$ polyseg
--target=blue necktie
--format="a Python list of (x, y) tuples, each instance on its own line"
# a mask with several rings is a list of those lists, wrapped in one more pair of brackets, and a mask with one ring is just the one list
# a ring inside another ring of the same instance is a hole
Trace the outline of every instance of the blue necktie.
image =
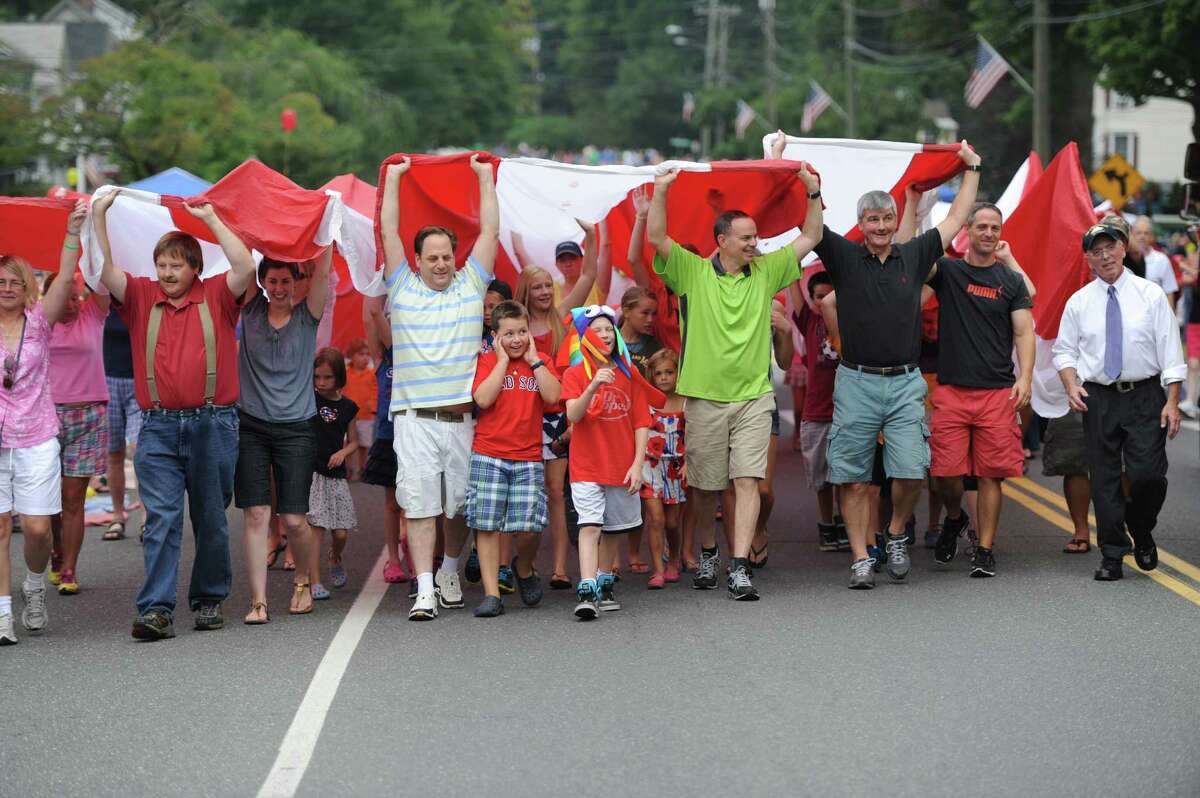
[(1120, 308), (1115, 286), (1108, 286), (1108, 299), (1106, 308), (1104, 372), (1111, 380), (1117, 380), (1121, 374), (1123, 357), (1122, 346), (1122, 320)]

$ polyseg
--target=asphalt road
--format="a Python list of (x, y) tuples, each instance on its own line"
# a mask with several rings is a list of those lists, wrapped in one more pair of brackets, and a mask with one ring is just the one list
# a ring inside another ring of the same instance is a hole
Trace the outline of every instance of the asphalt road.
[[(136, 537), (109, 544), (89, 529), (81, 562), (81, 595), (49, 598), (50, 630), (0, 651), (0, 716), (8, 721), (0, 748), (0, 795), (238, 796), (264, 794), (341, 795), (413, 794), (630, 795), (707, 794), (813, 796), (1200, 796), (1199, 692), (1195, 668), (1200, 656), (1200, 543), (1193, 531), (1200, 504), (1200, 440), (1190, 428), (1171, 444), (1171, 488), (1156, 538), (1176, 565), (1164, 564), (1159, 581), (1130, 573), (1118, 584), (1092, 582), (1099, 556), (1062, 555), (1064, 512), (1053, 503), (1058, 481), (1043, 479), (1034, 459), (1029, 482), (1014, 481), (1003, 512), (996, 580), (969, 580), (964, 561), (940, 570), (920, 548), (909, 581), (862, 592), (846, 590), (848, 555), (817, 552), (813, 505), (786, 437), (781, 451), (769, 566), (756, 576), (763, 600), (743, 604), (681, 584), (648, 593), (641, 577), (628, 577), (617, 587), (624, 609), (587, 625), (573, 621), (571, 595), (549, 591), (543, 606), (526, 610), (513, 595), (502, 618), (481, 621), (470, 616), (479, 588), (467, 589), (467, 606), (426, 624), (408, 623), (406, 586), (390, 586), (370, 615), (370, 593), (382, 586), (373, 569), (382, 546), (378, 490), (355, 486), (362, 526), (346, 552), (351, 583), (309, 616), (287, 616), (290, 574), (270, 572), (271, 624), (252, 628), (239, 623), (248, 600), (240, 563), (240, 515), (232, 511), (236, 581), (224, 631), (197, 634), (183, 610), (174, 640), (140, 645), (128, 636), (142, 563)], [(17, 578), (24, 573), (17, 536), (12, 557)], [(272, 770), (282, 744), (290, 766)], [(346, 630), (366, 620), (360, 641)]]

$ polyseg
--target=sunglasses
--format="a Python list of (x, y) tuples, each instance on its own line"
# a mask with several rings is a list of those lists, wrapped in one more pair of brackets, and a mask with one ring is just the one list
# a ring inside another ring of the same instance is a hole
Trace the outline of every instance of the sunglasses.
[(3, 383), (3, 388), (9, 390), (13, 387), (16, 367), (16, 361), (13, 356), (9, 356), (4, 359), (3, 367), (4, 369)]

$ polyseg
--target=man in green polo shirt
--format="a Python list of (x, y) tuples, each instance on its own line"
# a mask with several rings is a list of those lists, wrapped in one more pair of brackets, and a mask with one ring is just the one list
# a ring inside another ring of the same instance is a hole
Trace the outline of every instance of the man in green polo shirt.
[(681, 354), (677, 392), (688, 398), (685, 406), (687, 479), (693, 490), (693, 517), (698, 519), (702, 554), (693, 588), (715, 589), (719, 563), (714, 524), (716, 501), (732, 479), (735, 491), (736, 507), (728, 591), (734, 600), (757, 600), (759, 594), (750, 581), (748, 556), (759, 510), (758, 481), (765, 478), (774, 401), (769, 375), (772, 347), (770, 303), (774, 295), (800, 277), (799, 261), (820, 242), (823, 223), (818, 178), (806, 163), (797, 174), (809, 193), (808, 209), (799, 238), (771, 255), (759, 255), (756, 222), (744, 212), (732, 210), (720, 214), (713, 227), (718, 251), (708, 260), (681, 247), (667, 235), (667, 194), (679, 173), (677, 168), (657, 177), (647, 221), (647, 235), (656, 252), (653, 269), (680, 299)]

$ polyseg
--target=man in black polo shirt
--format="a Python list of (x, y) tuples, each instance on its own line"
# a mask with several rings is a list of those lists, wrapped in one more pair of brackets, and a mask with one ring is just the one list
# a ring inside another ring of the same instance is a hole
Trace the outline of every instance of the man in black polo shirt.
[[(961, 506), (964, 475), (978, 477), (978, 541), (969, 575), (987, 578), (996, 575), (992, 549), (999, 519), (1003, 478), (1022, 476), (1024, 461), (1017, 411), (1030, 401), (1035, 346), (1031, 308), (1034, 289), (1020, 269), (1006, 242), (1001, 241), (1002, 213), (994, 204), (978, 203), (967, 219), (969, 246), (964, 260), (940, 258), (929, 280), (939, 301), (938, 384), (932, 396), (931, 474), (933, 485), (945, 504), (947, 516), (934, 547), (935, 562), (948, 565), (956, 555), (959, 537), (967, 527), (968, 518)], [(1015, 340), (1021, 376), (1015, 379), (1011, 354)]]
[(887, 571), (894, 580), (903, 580), (911, 569), (904, 528), (919, 495), (930, 459), (924, 415), (926, 385), (917, 366), (921, 339), (921, 290), (934, 264), (965, 222), (976, 198), (981, 158), (963, 140), (958, 155), (968, 165), (960, 189), (945, 220), (935, 228), (903, 244), (892, 245), (898, 219), (894, 199), (884, 191), (871, 191), (858, 200), (858, 222), (865, 243), (851, 242), (826, 227), (815, 251), (832, 278), (836, 292), (843, 361), (839, 364), (834, 394), (834, 417), (829, 436), (828, 453), (831, 483), (843, 485), (842, 510), (854, 559), (849, 587), (856, 590), (874, 587), (874, 561), (867, 552), (872, 466), (878, 434), (884, 434), (884, 469), (892, 481), (893, 510), (886, 547)]

